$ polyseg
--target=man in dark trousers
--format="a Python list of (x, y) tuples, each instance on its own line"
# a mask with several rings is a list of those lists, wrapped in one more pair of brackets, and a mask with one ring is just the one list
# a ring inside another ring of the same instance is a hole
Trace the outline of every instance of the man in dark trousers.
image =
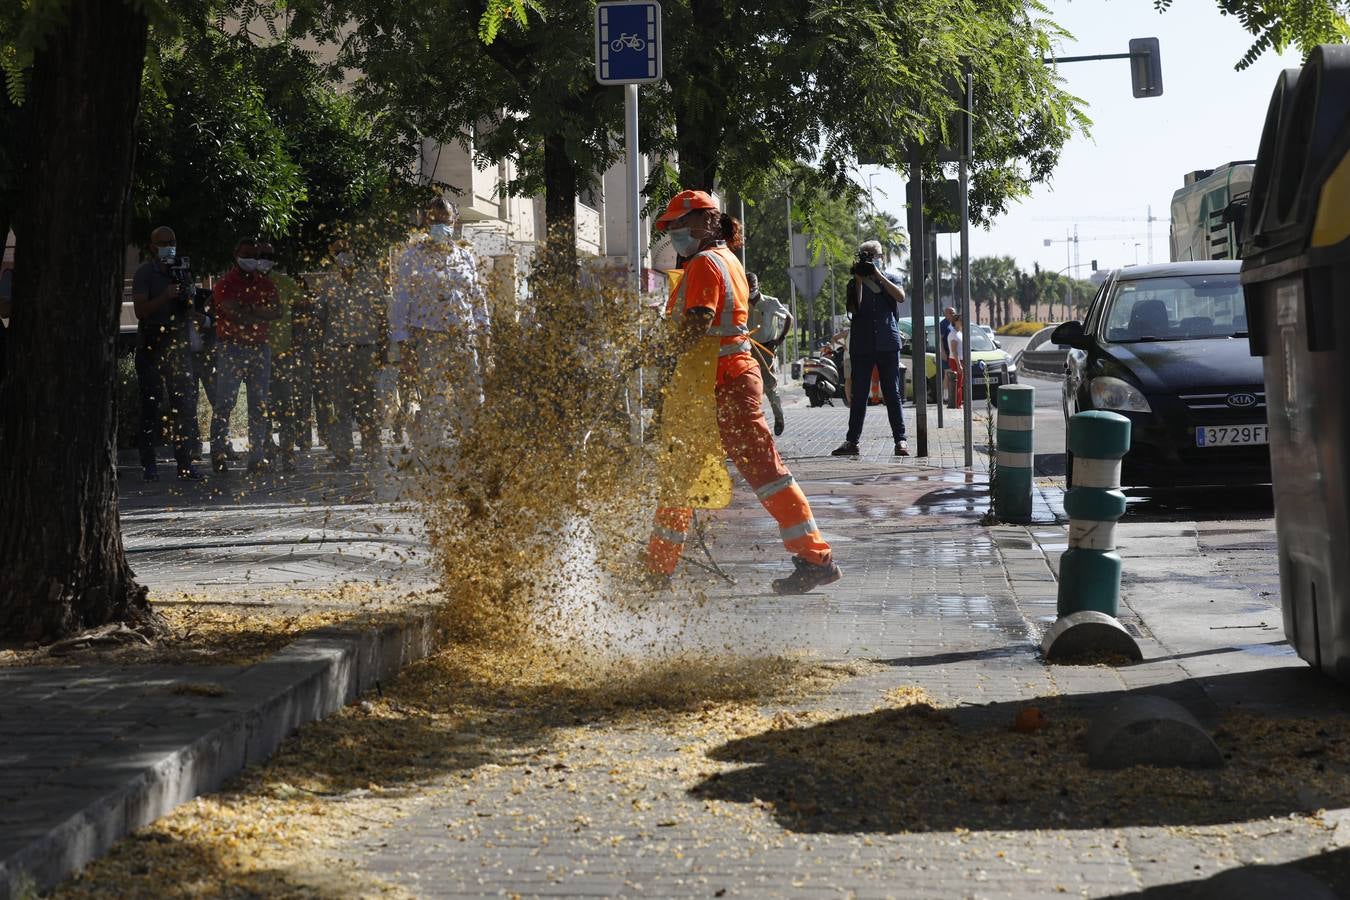
[(157, 481), (158, 475), (155, 453), (167, 401), (167, 435), (174, 448), (178, 479), (195, 482), (201, 478), (192, 465), (192, 437), (196, 433), (195, 418), (197, 414), (189, 349), (190, 286), (179, 282), (173, 272), (178, 259), (176, 237), (172, 229), (161, 225), (152, 232), (149, 247), (151, 258), (134, 271), (132, 288), (134, 308), (138, 320), (139, 338), (135, 361), (141, 397), (141, 417), (138, 447), (145, 481)]
[(894, 442), (894, 455), (909, 456), (901, 405), (903, 390), (900, 356), (901, 343), (898, 323), (905, 296), (898, 277), (884, 272), (877, 264), (884, 254), (879, 241), (868, 241), (861, 244), (846, 292), (846, 307), (851, 316), (849, 343), (852, 387), (848, 431), (844, 442), (831, 453), (836, 456), (856, 456), (867, 410), (873, 369), (878, 372)]

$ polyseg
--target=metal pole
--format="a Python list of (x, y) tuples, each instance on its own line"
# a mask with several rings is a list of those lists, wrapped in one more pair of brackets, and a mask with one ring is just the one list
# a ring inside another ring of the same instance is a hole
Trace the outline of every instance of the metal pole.
[[(797, 316), (797, 299), (795, 283), (789, 272), (790, 304), (790, 309), (794, 322), (792, 332), (793, 359), (795, 360), (800, 354), (800, 348), (797, 336), (799, 332), (800, 322)], [(794, 239), (794, 231), (792, 221), (792, 200), (790, 187), (787, 194), (788, 259), (790, 269), (795, 266)], [(808, 342), (808, 356), (810, 347)]]
[(922, 159), (918, 145), (911, 143), (908, 152), (909, 179), (908, 184), (908, 217), (911, 257), (911, 286), (913, 295), (910, 299), (911, 323), (911, 377), (913, 386), (917, 445), (916, 453), (920, 457), (928, 457), (926, 351), (922, 323), (924, 304), (924, 273), (923, 266), (925, 229), (923, 208)]
[(973, 439), (972, 404), (973, 394), (971, 360), (971, 316), (968, 169), (968, 155), (972, 148), (973, 77), (968, 71), (964, 77), (965, 86), (966, 112), (963, 118), (965, 141), (959, 164), (960, 244), (962, 279), (962, 290), (959, 304), (963, 323), (963, 369), (966, 374), (963, 396), (964, 463), (967, 468), (973, 468)]
[[(639, 137), (639, 89), (637, 84), (624, 85), (625, 103), (625, 130), (627, 165), (626, 180), (629, 221), (629, 249), (631, 284), (635, 292), (635, 299), (640, 309), (643, 290), (642, 270), (643, 266), (641, 198), (641, 175)], [(642, 370), (640, 366), (635, 372), (637, 403), (635, 432), (639, 442), (644, 441), (644, 387)]]
[[(929, 261), (933, 276), (933, 307), (935, 327), (935, 346), (936, 380), (935, 388), (936, 404), (936, 423), (939, 430), (944, 426), (945, 384), (945, 349), (942, 345), (940, 323), (941, 319), (940, 278), (940, 261), (938, 256), (937, 233), (932, 231), (927, 242), (930, 250)], [(924, 330), (926, 344), (926, 324)]]
[(629, 253), (633, 287), (640, 295), (642, 291), (642, 261), (641, 182), (639, 140), (639, 95), (638, 84), (624, 85), (625, 97), (625, 128), (627, 164), (627, 189), (629, 209)]
[(830, 291), (831, 289), (830, 312), (829, 337), (833, 337), (837, 316), (837, 297), (836, 292), (835, 269), (834, 263), (831, 261), (830, 270)]
[[(739, 201), (739, 218), (744, 226), (745, 221), (745, 206), (743, 197), (738, 197)], [(740, 252), (740, 256), (743, 268), (747, 266), (747, 244), (743, 241)]]

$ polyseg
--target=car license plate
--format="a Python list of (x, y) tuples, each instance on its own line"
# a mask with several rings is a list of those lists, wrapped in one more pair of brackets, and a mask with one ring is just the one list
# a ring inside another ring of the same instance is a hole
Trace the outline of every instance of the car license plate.
[(815, 384), (817, 381), (819, 376), (815, 374), (809, 374), (804, 377), (804, 384), (809, 385)]
[(1264, 445), (1269, 443), (1267, 425), (1235, 425), (1231, 426), (1196, 426), (1196, 447)]

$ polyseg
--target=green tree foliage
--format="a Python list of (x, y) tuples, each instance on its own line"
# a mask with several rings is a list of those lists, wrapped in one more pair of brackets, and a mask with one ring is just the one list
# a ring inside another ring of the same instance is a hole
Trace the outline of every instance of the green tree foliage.
[[(308, 34), (339, 47), (337, 66), (356, 74), (353, 92), (362, 111), (381, 118), (407, 150), (409, 159), (417, 159), (423, 141), (471, 143), (476, 164), (488, 167), (509, 156), (519, 161), (518, 175), (506, 187), (514, 194), (545, 194), (550, 226), (564, 229), (559, 244), (572, 244), (575, 197), (616, 160), (622, 148), (615, 138), (622, 130), (622, 93), (597, 85), (593, 76), (592, 0), (546, 0), (487, 4), (473, 0), (433, 3), (422, 0), (308, 0), (298, 5), (291, 34)], [(537, 13), (534, 22), (524, 20), (527, 9)], [(444, 186), (463, 192), (469, 185)]]
[(373, 118), (358, 111), (351, 99), (340, 94), (312, 58), (289, 44), (241, 33), (223, 33), (212, 23), (190, 23), (175, 37), (154, 44), (144, 84), (132, 238), (141, 243), (156, 224), (172, 224), (200, 271), (218, 270), (228, 263), (238, 236), (257, 234), (275, 239), (285, 260), (300, 267), (322, 255), (335, 230), (372, 227), (374, 235), (412, 200), (402, 161)]
[[(821, 332), (831, 313), (844, 314), (844, 287), (859, 244), (864, 240), (877, 239), (887, 251), (889, 269), (899, 272), (907, 245), (904, 233), (893, 217), (868, 207), (856, 205), (845, 198), (824, 195), (803, 166), (771, 187), (768, 194), (753, 202), (747, 201), (745, 226), (747, 269), (760, 275), (762, 290), (786, 301), (791, 292), (788, 276), (788, 194), (793, 198), (793, 232), (807, 236), (808, 258), (794, 260), (799, 265), (822, 265), (830, 267), (833, 277), (826, 282), (810, 311), (803, 302), (797, 310), (799, 325), (805, 329), (812, 312)], [(814, 210), (809, 224), (801, 209), (808, 204)]]
[(175, 227), (184, 248), (202, 267), (220, 270), (232, 256), (236, 239), (244, 234), (285, 235), (293, 227), (298, 206), (307, 196), (302, 174), (287, 150), (287, 137), (268, 112), (261, 87), (254, 80), (232, 38), (209, 33), (200, 40), (163, 49), (154, 73), (143, 87), (142, 122), (134, 198), (134, 238), (143, 242), (154, 225), (169, 224)]
[[(1238, 19), (1244, 29), (1254, 37), (1254, 41), (1234, 67), (1239, 70), (1246, 69), (1267, 51), (1282, 52), (1290, 46), (1296, 47), (1305, 57), (1316, 45), (1324, 43), (1343, 43), (1350, 40), (1350, 4), (1341, 0), (1218, 0), (1218, 6), (1225, 15)], [(1164, 12), (1171, 7), (1173, 0), (1154, 0), (1155, 7)]]
[(981, 318), (979, 309), (986, 304), (990, 310), (990, 318), (986, 320), (1000, 325), (1008, 320), (1008, 305), (1018, 288), (1019, 269), (1013, 257), (1007, 255), (994, 257), (974, 257), (971, 262), (971, 296), (977, 319)]

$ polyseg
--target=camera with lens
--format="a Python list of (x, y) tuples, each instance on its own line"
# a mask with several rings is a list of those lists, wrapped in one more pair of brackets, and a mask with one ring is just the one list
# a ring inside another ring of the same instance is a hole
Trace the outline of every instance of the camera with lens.
[(858, 251), (855, 261), (850, 271), (852, 275), (863, 277), (870, 277), (878, 273), (875, 266), (876, 254), (870, 249), (863, 249)]
[(190, 258), (185, 256), (177, 256), (170, 267), (170, 275), (180, 287), (179, 297), (172, 303), (172, 312), (177, 316), (186, 316), (194, 302), (196, 293), (195, 280), (192, 273)]

